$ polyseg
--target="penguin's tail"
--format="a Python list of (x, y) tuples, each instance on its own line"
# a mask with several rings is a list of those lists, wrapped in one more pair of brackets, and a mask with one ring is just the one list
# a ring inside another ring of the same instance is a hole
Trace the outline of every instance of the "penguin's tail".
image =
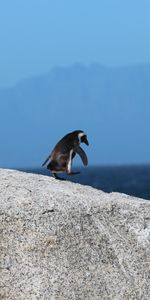
[(42, 165), (43, 166), (45, 166), (48, 161), (49, 160), (51, 156), (48, 156)]

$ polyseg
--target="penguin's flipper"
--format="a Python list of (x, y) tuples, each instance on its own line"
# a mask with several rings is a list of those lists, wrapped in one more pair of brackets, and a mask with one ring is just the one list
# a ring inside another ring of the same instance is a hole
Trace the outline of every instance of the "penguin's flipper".
[(74, 172), (66, 173), (69, 175), (76, 175), (80, 174), (80, 171), (78, 171)]
[(79, 146), (75, 148), (74, 151), (75, 152), (79, 155), (84, 165), (87, 166), (88, 164), (88, 159), (86, 154), (83, 149)]
[(76, 153), (74, 151), (72, 154), (72, 159), (75, 157)]

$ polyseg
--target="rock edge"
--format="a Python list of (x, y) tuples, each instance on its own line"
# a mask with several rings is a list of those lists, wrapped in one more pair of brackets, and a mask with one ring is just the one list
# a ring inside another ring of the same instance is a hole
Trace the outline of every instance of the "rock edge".
[(90, 187), (68, 182), (62, 182), (46, 176), (25, 173), (13, 170), (0, 169), (0, 220), (1, 234), (0, 240), (1, 276), (0, 299), (9, 300), (35, 299), (52, 300), (72, 300), (129, 299), (150, 299), (150, 279), (149, 275), (150, 257), (150, 201), (140, 199), (117, 193), (108, 194)]

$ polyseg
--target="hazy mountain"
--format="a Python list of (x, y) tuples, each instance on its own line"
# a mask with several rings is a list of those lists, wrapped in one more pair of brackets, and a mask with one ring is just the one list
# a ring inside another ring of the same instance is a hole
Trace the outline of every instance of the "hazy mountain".
[(142, 65), (114, 68), (110, 68), (96, 64), (87, 67), (77, 64), (70, 67), (60, 67), (54, 69), (47, 74), (19, 82), (14, 88), (0, 90), (0, 135), (1, 139), (0, 156), (0, 166), (12, 167), (13, 166), (39, 166), (54, 145), (56, 141), (66, 133), (75, 129), (82, 129), (86, 131), (89, 137), (90, 144), (89, 148), (84, 147), (88, 155), (91, 164), (96, 163), (110, 164), (121, 163), (136, 163), (150, 162), (150, 143), (149, 139), (150, 117), (150, 65)]

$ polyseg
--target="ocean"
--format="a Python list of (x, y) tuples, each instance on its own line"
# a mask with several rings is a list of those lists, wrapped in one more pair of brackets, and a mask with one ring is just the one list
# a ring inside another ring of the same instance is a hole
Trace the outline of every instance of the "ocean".
[[(89, 167), (85, 168), (79, 167), (73, 168), (73, 171), (80, 171), (82, 174), (72, 176), (68, 176), (65, 174), (60, 174), (61, 177), (66, 178), (70, 181), (80, 183), (84, 185), (88, 185), (98, 189), (100, 189), (106, 192), (118, 192), (123, 193), (145, 199), (150, 200), (150, 165), (138, 166), (107, 166)], [(32, 168), (20, 169), (19, 169), (27, 172), (46, 175), (51, 176), (50, 172), (45, 168)]]

